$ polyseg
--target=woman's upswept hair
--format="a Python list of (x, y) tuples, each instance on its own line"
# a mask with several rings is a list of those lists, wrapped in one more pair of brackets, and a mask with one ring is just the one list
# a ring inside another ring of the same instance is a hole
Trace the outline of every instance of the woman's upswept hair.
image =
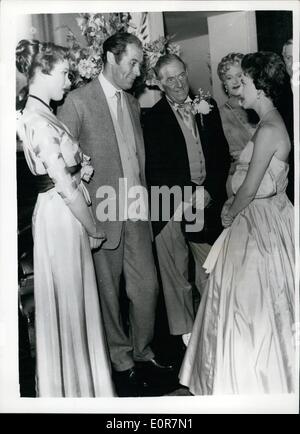
[(45, 74), (50, 74), (56, 63), (68, 59), (68, 49), (54, 44), (50, 42), (42, 43), (37, 40), (27, 40), (23, 39), (18, 44), (16, 48), (16, 65), (18, 70), (22, 73), (26, 75), (29, 81), (34, 77), (37, 67)]
[(261, 52), (252, 53), (245, 55), (242, 61), (242, 66), (243, 72), (251, 77), (256, 88), (263, 90), (266, 96), (272, 99), (273, 102), (276, 102), (282, 91), (286, 80), (286, 68), (282, 59), (278, 54), (271, 52), (265, 52), (261, 51)]
[(235, 53), (233, 52), (228, 54), (222, 58), (218, 65), (217, 72), (219, 77), (222, 82), (224, 82), (227, 71), (231, 68), (229, 67), (233, 66), (240, 65), (242, 60), (244, 56), (242, 53)]

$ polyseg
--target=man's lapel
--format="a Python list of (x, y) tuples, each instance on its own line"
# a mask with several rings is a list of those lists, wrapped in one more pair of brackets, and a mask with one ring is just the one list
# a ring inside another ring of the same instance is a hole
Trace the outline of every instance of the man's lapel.
[(95, 113), (94, 113), (98, 120), (98, 124), (101, 129), (101, 136), (106, 138), (102, 142), (102, 146), (105, 146), (106, 151), (108, 155), (112, 154), (112, 158), (117, 158), (119, 161), (121, 167), (122, 167), (118, 144), (114, 126), (109, 107), (103, 90), (98, 78), (96, 78), (91, 84), (91, 91), (90, 98), (93, 100)]
[(169, 131), (171, 130), (176, 132), (175, 136), (180, 137), (184, 140), (184, 136), (182, 132), (181, 128), (175, 115), (167, 100), (166, 96), (164, 95), (161, 100), (160, 103), (160, 112), (162, 113), (162, 117), (161, 121), (163, 122), (163, 128), (167, 128), (165, 129)]
[(105, 121), (105, 123), (109, 128), (114, 130), (113, 122), (111, 116), (109, 107), (103, 90), (99, 80), (97, 77), (96, 79), (91, 82), (91, 95), (90, 95), (95, 102), (95, 109), (99, 111), (103, 117)]
[(207, 133), (206, 126), (206, 116), (208, 115), (202, 115), (202, 119), (201, 121), (201, 116), (198, 112), (195, 116), (196, 123), (197, 125), (203, 152), (204, 152), (204, 156), (206, 157), (207, 145), (207, 136), (206, 131)]
[(145, 153), (144, 149), (142, 132), (140, 122), (139, 115), (138, 111), (134, 108), (132, 103), (126, 92), (123, 92), (124, 98), (125, 103), (126, 103), (131, 120), (132, 125), (133, 129), (137, 153), (139, 160), (140, 164), (144, 164)]

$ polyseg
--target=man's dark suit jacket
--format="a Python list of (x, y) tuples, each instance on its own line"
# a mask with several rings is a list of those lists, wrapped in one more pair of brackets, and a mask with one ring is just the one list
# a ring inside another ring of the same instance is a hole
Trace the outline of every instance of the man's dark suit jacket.
[[(165, 96), (157, 103), (144, 115), (143, 124), (146, 158), (146, 178), (149, 189), (153, 186), (183, 187), (192, 185), (188, 156), (185, 139), (179, 124)], [(206, 173), (206, 178), (203, 185), (212, 198), (212, 204), (205, 211), (205, 222), (203, 230), (197, 233), (186, 233), (186, 237), (191, 241), (213, 243), (222, 229), (220, 215), (223, 205), (227, 198), (225, 189), (230, 162), (228, 146), (223, 130), (218, 108), (215, 101), (211, 100), (213, 108), (209, 114), (203, 115), (203, 126), (199, 114), (195, 115), (205, 159)], [(158, 235), (167, 222), (162, 220), (160, 212), (160, 221), (152, 221), (154, 236)], [(174, 209), (170, 214), (173, 215)]]
[(279, 112), (283, 119), (290, 139), (291, 145), (291, 150), (289, 156), (289, 163), (288, 184), (286, 192), (291, 202), (294, 203), (294, 128), (293, 121), (294, 123), (293, 108), (293, 93), (291, 88), (290, 81), (289, 77), (287, 76), (283, 91), (279, 99), (276, 104)]

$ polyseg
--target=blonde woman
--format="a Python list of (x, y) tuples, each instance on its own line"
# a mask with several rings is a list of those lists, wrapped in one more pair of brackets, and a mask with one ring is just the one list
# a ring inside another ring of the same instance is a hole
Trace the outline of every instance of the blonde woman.
[(234, 173), (237, 160), (240, 154), (254, 133), (256, 124), (255, 125), (256, 118), (255, 113), (244, 109), (240, 104), (240, 95), (242, 87), (241, 79), (242, 75), (241, 62), (244, 56), (242, 53), (230, 53), (224, 57), (218, 65), (218, 75), (223, 85), (224, 90), (228, 96), (228, 100), (219, 109), (224, 133), (228, 143), (231, 157), (231, 165), (227, 182), (227, 193), (230, 197), (232, 193), (230, 186), (232, 174)]

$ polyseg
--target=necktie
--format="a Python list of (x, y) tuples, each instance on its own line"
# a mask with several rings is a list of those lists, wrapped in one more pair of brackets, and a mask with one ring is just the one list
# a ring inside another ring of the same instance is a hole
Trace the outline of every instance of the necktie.
[(117, 105), (117, 120), (120, 128), (124, 136), (124, 122), (123, 113), (121, 105), (121, 91), (116, 91)]
[(186, 102), (188, 103), (178, 104), (173, 104), (173, 105), (175, 109), (178, 113), (180, 117), (189, 130), (191, 130), (194, 137), (195, 138), (197, 138), (197, 133), (196, 124), (194, 116), (192, 112), (192, 107), (190, 102)]

